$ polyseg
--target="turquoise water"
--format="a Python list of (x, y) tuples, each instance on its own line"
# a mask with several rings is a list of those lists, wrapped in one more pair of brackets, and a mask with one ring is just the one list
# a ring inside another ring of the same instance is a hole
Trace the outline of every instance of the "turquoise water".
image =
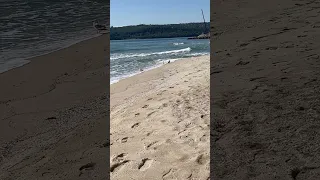
[(117, 40), (111, 41), (110, 68), (111, 83), (115, 83), (121, 79), (126, 78), (141, 72), (140, 69), (143, 69), (144, 71), (152, 69), (160, 66), (169, 61), (172, 62), (178, 60), (183, 60), (183, 58), (205, 55), (210, 55), (210, 43), (209, 39), (195, 40), (189, 40), (186, 38), (162, 38), (160, 39), (150, 39), (128, 40)]

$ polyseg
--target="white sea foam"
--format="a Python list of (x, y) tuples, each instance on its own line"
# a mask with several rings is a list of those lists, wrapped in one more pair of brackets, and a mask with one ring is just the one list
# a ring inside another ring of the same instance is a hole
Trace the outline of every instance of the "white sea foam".
[(115, 77), (110, 78), (110, 84), (113, 84), (119, 82), (120, 80), (128, 78), (136, 75), (153, 69), (158, 68), (168, 63), (169, 60), (171, 63), (176, 61), (178, 60), (182, 60), (185, 58), (177, 58), (175, 59), (159, 59), (155, 60), (156, 62), (156, 64), (152, 66), (148, 67), (142, 70), (144, 71), (140, 72), (142, 71), (136, 71), (132, 73), (127, 74)]
[(177, 50), (165, 51), (161, 52), (147, 53), (128, 54), (115, 54), (111, 55), (110, 59), (113, 60), (125, 58), (138, 57), (142, 57), (154, 55), (171, 54), (173, 54), (189, 52), (191, 51), (191, 48), (189, 47), (187, 48)]
[(195, 56), (199, 56), (208, 55), (211, 53), (206, 52), (204, 53), (193, 53), (185, 55), (187, 56), (191, 56), (191, 57)]
[(183, 45), (185, 43), (173, 43), (173, 45)]

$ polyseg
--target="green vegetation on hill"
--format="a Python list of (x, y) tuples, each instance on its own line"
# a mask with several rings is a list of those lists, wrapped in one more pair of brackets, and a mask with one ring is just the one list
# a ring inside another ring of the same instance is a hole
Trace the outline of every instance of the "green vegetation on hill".
[[(114, 27), (111, 27), (110, 32), (110, 40), (135, 39), (158, 38), (162, 38), (183, 37), (188, 37), (197, 36), (201, 34), (201, 33), (205, 33), (204, 23), (186, 23), (184, 24), (179, 24), (157, 25), (147, 25), (143, 24), (134, 26)], [(206, 25), (207, 29), (209, 29), (210, 25), (209, 21)]]

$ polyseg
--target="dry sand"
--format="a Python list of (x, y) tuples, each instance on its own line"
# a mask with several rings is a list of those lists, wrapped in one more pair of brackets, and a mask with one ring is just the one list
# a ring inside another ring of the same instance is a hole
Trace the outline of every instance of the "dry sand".
[(258, 180), (264, 179), (269, 180), (315, 180), (320, 179), (320, 78), (320, 1), (312, 0), (297, 1), (291, 0), (266, 0), (225, 0), (223, 1), (211, 1), (211, 35), (215, 35), (211, 39), (211, 99), (211, 168), (212, 178), (216, 180), (249, 180), (247, 179)]
[(149, 180), (170, 180), (174, 179), (189, 180), (205, 180), (209, 179), (210, 168), (209, 163), (210, 155), (209, 126), (210, 128), (209, 91), (209, 74), (210, 56), (200, 56), (173, 62), (153, 70), (145, 72), (111, 85), (110, 94), (110, 118), (111, 116), (110, 145), (111, 157), (110, 159), (112, 180), (127, 180), (131, 179), (140, 180), (144, 179)]
[(109, 116), (107, 102), (108, 81), (109, 77), (107, 73), (107, 56), (109, 52), (109, 38), (106, 34), (74, 45), (65, 49), (31, 59), (31, 63), (4, 73), (0, 74), (0, 155), (0, 180), (23, 179), (33, 180), (38, 179), (63, 179), (67, 180), (74, 179), (106, 179), (108, 166), (108, 143), (107, 139), (108, 133), (107, 120)]

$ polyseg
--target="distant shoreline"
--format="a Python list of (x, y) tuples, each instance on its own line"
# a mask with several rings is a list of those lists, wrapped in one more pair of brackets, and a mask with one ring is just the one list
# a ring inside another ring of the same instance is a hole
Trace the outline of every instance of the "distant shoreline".
[(200, 23), (190, 23), (178, 24), (156, 25), (138, 25), (134, 26), (112, 27), (111, 25), (110, 32), (110, 40), (118, 40), (139, 39), (143, 39), (166, 38), (189, 37), (193, 37), (209, 31), (209, 30), (205, 28), (210, 26), (210, 22), (206, 23), (206, 27), (205, 27), (203, 22), (198, 22)]
[(121, 39), (109, 39), (113, 41), (126, 40), (134, 40), (149, 39), (163, 39), (178, 38), (188, 38), (193, 36), (176, 36), (174, 37), (159, 37), (145, 38), (135, 38)]
[[(151, 39), (163, 39), (178, 38), (190, 38), (195, 36), (176, 36), (178, 37), (162, 37), (148, 38), (139, 38), (125, 39), (109, 39), (113, 41), (130, 40), (136, 40)], [(194, 35), (196, 36), (198, 35)], [(201, 40), (203, 40), (202, 38)]]
[(193, 36), (178, 36), (176, 37), (162, 37), (148, 38), (139, 38), (125, 39), (110, 39), (110, 41), (114, 41), (129, 40), (139, 40), (154, 39), (164, 39), (179, 38), (189, 38)]

